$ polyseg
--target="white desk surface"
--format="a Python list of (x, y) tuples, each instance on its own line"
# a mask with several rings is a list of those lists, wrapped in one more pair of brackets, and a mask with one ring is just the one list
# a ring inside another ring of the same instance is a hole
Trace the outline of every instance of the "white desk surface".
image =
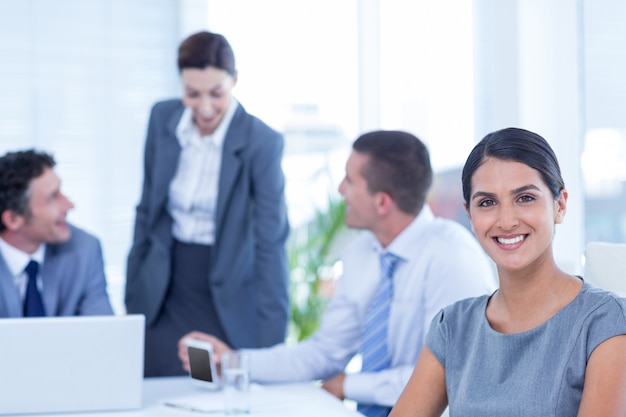
[[(344, 417), (355, 417), (363, 415), (348, 408), (340, 401), (313, 383), (297, 383), (293, 384), (259, 385), (253, 384), (251, 388), (251, 412), (241, 416), (290, 417), (317, 417), (321, 416)], [(221, 392), (217, 391), (213, 392), (197, 386), (193, 384), (189, 377), (169, 377), (165, 378), (148, 378), (144, 380), (143, 391), (143, 406), (140, 410), (84, 413), (20, 415), (20, 417), (40, 417), (48, 415), (52, 417), (190, 417), (212, 416), (219, 417), (224, 415), (221, 411), (215, 411), (210, 413), (185, 410), (166, 406), (165, 402), (187, 403), (194, 404), (199, 399), (205, 396), (209, 404), (214, 400), (216, 404), (221, 404)]]

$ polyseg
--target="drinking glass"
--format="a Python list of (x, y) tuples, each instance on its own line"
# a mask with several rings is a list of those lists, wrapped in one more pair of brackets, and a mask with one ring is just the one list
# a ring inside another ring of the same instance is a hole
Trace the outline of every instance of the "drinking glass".
[(250, 385), (249, 368), (250, 358), (248, 353), (240, 351), (230, 351), (222, 354), (221, 358), (222, 380), (224, 404), (224, 414), (241, 414), (250, 412)]

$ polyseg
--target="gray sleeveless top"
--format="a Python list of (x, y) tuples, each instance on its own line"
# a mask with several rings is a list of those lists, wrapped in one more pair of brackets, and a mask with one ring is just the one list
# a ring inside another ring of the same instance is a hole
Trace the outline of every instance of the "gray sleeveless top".
[(513, 334), (498, 333), (490, 327), (485, 315), (485, 311), (489, 296), (466, 299), (446, 307), (434, 317), (425, 343), (444, 367), (450, 416), (455, 417), (525, 416), (532, 417), (542, 416), (575, 417), (579, 407), (584, 383), (586, 364), (593, 350), (602, 342), (614, 336), (626, 334), (626, 299), (585, 283), (576, 298), (546, 322), (529, 331)]

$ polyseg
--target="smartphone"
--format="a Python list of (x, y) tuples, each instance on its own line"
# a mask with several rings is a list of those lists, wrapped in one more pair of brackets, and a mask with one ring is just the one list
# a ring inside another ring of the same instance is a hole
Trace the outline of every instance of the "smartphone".
[(211, 343), (195, 339), (188, 339), (186, 342), (187, 351), (189, 359), (190, 376), (193, 382), (197, 384), (210, 389), (220, 389), (220, 383), (213, 358), (213, 347)]

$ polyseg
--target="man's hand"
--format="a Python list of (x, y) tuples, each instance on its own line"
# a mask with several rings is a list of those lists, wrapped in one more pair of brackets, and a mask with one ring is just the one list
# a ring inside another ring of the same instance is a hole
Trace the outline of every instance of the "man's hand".
[(214, 361), (220, 370), (221, 357), (222, 353), (233, 350), (232, 348), (216, 337), (208, 334), (196, 331), (193, 331), (183, 336), (178, 343), (178, 356), (182, 363), (183, 370), (189, 371), (189, 360), (185, 341), (190, 338), (208, 342), (212, 344), (214, 353), (213, 355)]
[(323, 382), (322, 387), (324, 389), (341, 400), (345, 399), (344, 398), (343, 386), (345, 379), (345, 374), (341, 373)]

